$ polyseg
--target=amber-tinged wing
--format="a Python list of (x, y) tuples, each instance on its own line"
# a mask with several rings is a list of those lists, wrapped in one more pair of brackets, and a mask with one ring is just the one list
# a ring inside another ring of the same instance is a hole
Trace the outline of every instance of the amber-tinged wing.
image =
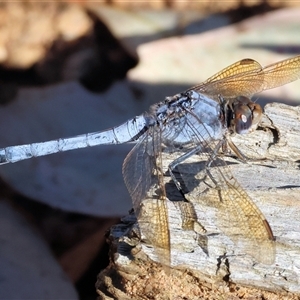
[(248, 96), (253, 95), (256, 91), (260, 89), (263, 82), (262, 81), (262, 76), (254, 77), (250, 81), (248, 76), (252, 76), (261, 72), (262, 68), (260, 64), (256, 61), (252, 59), (244, 59), (227, 67), (211, 77), (204, 82), (192, 88), (193, 90), (210, 95), (220, 95), (225, 98), (229, 98), (243, 95), (244, 96)]
[[(182, 168), (187, 168), (181, 159), (177, 167), (187, 190), (186, 198), (195, 204), (205, 202), (206, 209), (209, 209), (208, 199), (207, 194), (210, 194), (218, 208), (218, 220), (219, 228), (238, 245), (237, 253), (248, 253), (259, 262), (270, 264), (274, 262), (275, 256), (275, 251), (274, 238), (270, 227), (265, 217), (234, 177), (225, 160), (218, 155), (219, 150), (225, 140), (215, 141), (209, 139), (209, 133), (207, 129), (207, 125), (199, 126), (200, 120), (196, 115), (191, 112), (182, 130), (181, 134), (186, 135), (190, 135), (190, 139), (195, 141), (189, 146), (191, 150), (198, 148), (203, 159), (206, 163), (202, 166), (202, 170), (193, 170), (195, 164), (190, 165), (190, 172), (181, 172)], [(198, 177), (192, 184), (190, 180), (196, 177), (200, 171), (203, 175), (199, 176), (207, 179), (201, 181)], [(199, 192), (198, 185), (204, 185), (203, 190), (208, 191), (205, 195)], [(186, 154), (189, 149), (182, 149), (186, 159), (189, 158)]]
[(300, 55), (292, 58), (281, 61), (267, 66), (262, 69), (262, 72), (264, 77), (263, 84), (258, 92), (265, 90), (270, 89), (287, 84), (300, 78)]
[[(155, 251), (160, 262), (166, 266), (170, 266), (170, 238), (168, 216), (166, 200), (166, 195), (163, 180), (161, 154), (161, 142), (160, 133), (158, 128), (151, 127), (130, 152), (125, 159), (123, 165), (123, 175), (125, 183), (132, 199), (133, 205), (138, 221), (141, 232), (149, 243), (155, 247)], [(146, 201), (148, 199), (151, 201)]]
[[(189, 174), (182, 175), (186, 188), (191, 190), (185, 197), (197, 207), (204, 211), (208, 211), (214, 207), (217, 207), (215, 220), (217, 228), (234, 242), (236, 247), (235, 255), (242, 255), (246, 253), (253, 257), (258, 262), (271, 265), (275, 259), (275, 243), (272, 231), (265, 217), (248, 195), (233, 176), (229, 168), (224, 160), (220, 158), (216, 158), (212, 163), (208, 170), (199, 170), (197, 164), (191, 162), (190, 171), (193, 166), (195, 170)], [(197, 186), (193, 188), (194, 184), (190, 181), (191, 179), (199, 182)], [(210, 175), (205, 177), (202, 175), (209, 173)]]
[(243, 96), (250, 97), (254, 94), (267, 89), (271, 89), (288, 83), (296, 80), (300, 78), (300, 56), (296, 56), (296, 57), (284, 60), (270, 65), (263, 68), (261, 66), (258, 62), (252, 59), (244, 59), (233, 64), (224, 69), (200, 84), (191, 88), (192, 89), (205, 94), (215, 96), (220, 95), (225, 98), (231, 98), (239, 96)]
[(241, 249), (252, 256), (259, 262), (267, 264), (273, 264), (275, 257), (275, 246), (273, 233), (265, 217), (246, 192), (241, 187), (233, 176), (225, 162), (219, 158), (219, 162), (214, 161), (210, 170), (209, 170), (216, 181), (216, 187), (218, 190), (218, 194), (220, 201), (220, 208), (218, 211), (218, 217), (221, 230), (234, 241), (237, 246)]

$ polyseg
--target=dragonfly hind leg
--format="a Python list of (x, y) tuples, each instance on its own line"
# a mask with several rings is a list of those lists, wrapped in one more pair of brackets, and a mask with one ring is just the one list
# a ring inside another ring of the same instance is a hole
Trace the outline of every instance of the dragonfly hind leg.
[[(196, 146), (196, 147), (177, 158), (172, 162), (170, 163), (168, 167), (169, 173), (172, 179), (178, 190), (184, 198), (186, 202), (187, 201), (185, 197), (185, 193), (184, 193), (182, 185), (176, 177), (174, 173), (175, 168), (189, 158), (194, 155), (200, 152), (203, 148), (201, 145)], [(225, 146), (226, 140), (224, 139), (218, 142), (218, 143), (209, 156), (209, 157), (205, 165), (205, 171), (206, 175), (210, 177), (215, 185), (217, 186), (217, 183), (213, 178), (209, 170), (212, 163), (215, 159), (218, 154), (219, 150)]]
[(194, 230), (196, 233), (201, 235), (206, 233), (206, 229), (198, 221), (196, 212), (193, 204), (185, 198), (185, 194), (181, 185), (181, 184), (174, 174), (174, 170), (178, 165), (186, 160), (193, 155), (198, 153), (203, 149), (199, 144), (197, 147), (179, 157), (169, 164), (168, 169), (171, 177), (178, 190), (183, 197), (184, 201), (174, 201), (175, 206), (179, 209), (181, 213), (182, 223), (182, 230)]
[(168, 169), (171, 177), (178, 190), (182, 195), (184, 198), (185, 200), (183, 189), (180, 183), (177, 179), (174, 173), (174, 169), (180, 164), (195, 154), (199, 153), (201, 151), (202, 147), (199, 145), (197, 146), (188, 152), (177, 158), (172, 162), (169, 164)]

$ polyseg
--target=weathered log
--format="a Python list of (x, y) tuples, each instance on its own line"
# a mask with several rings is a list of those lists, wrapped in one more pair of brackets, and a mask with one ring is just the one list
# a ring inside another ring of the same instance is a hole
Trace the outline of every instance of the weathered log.
[[(194, 225), (193, 230), (182, 230), (184, 221), (181, 212), (182, 208), (180, 202), (167, 201), (170, 228), (171, 250), (171, 267), (160, 265), (157, 248), (139, 241), (136, 224), (129, 217), (121, 224), (111, 229), (109, 239), (111, 246), (111, 265), (99, 274), (96, 286), (100, 299), (300, 299), (300, 141), (300, 107), (293, 107), (281, 104), (270, 104), (265, 107), (265, 114), (258, 130), (248, 135), (236, 135), (233, 140), (243, 154), (251, 158), (246, 164), (229, 157), (225, 157), (228, 167), (235, 178), (268, 220), (276, 240), (272, 243), (273, 249), (267, 249), (263, 254), (264, 245), (248, 244), (243, 242), (245, 232), (232, 229), (240, 224), (234, 219), (224, 203), (222, 205), (217, 189), (208, 188), (207, 183), (203, 184), (201, 170), (205, 164), (200, 156), (196, 155), (180, 167), (180, 173), (184, 174), (184, 183), (190, 192), (185, 196), (190, 202), (198, 220)], [(156, 200), (154, 196), (144, 201), (143, 208), (149, 216), (152, 205)], [(176, 201), (178, 194), (171, 184), (167, 184), (169, 199)], [(141, 226), (151, 226), (151, 217)], [(172, 157), (164, 157), (164, 160), (172, 160)], [(171, 179), (166, 177), (167, 183)], [(200, 232), (204, 228), (206, 232)]]

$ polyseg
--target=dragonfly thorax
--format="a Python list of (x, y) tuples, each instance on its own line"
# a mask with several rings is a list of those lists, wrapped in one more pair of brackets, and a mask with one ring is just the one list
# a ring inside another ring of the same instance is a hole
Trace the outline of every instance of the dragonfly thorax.
[(221, 138), (223, 134), (223, 125), (221, 119), (221, 109), (219, 103), (203, 94), (197, 92), (193, 90), (190, 90), (171, 97), (167, 97), (165, 101), (158, 105), (155, 112), (158, 123), (162, 129), (162, 136), (165, 142), (169, 142), (179, 144), (194, 142), (202, 138), (206, 138), (208, 140), (212, 140)]

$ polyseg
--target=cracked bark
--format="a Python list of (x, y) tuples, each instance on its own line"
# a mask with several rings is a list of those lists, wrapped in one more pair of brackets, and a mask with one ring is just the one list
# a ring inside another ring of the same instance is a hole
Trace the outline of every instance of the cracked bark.
[[(208, 193), (198, 189), (200, 167), (199, 156), (194, 157), (181, 170), (185, 175), (185, 182), (192, 187), (188, 197), (200, 223), (194, 223), (195, 230), (182, 230), (181, 203), (168, 201), (171, 243), (171, 267), (167, 268), (158, 263), (155, 248), (141, 243), (135, 234), (137, 227), (130, 231), (132, 225), (128, 220), (133, 220), (133, 216), (128, 216), (125, 223), (111, 229), (109, 239), (111, 246), (111, 265), (99, 274), (96, 286), (100, 299), (201, 299), (205, 297), (209, 299), (233, 299), (237, 297), (244, 299), (288, 299), (300, 299), (300, 168), (300, 107), (292, 107), (281, 104), (270, 104), (265, 107), (265, 114), (258, 130), (245, 136), (237, 135), (232, 140), (245, 155), (254, 159), (242, 164), (231, 158), (225, 158), (233, 175), (268, 220), (276, 240), (274, 244), (274, 263), (268, 264), (260, 263), (260, 254), (255, 253), (256, 249), (247, 249), (239, 239), (235, 240), (227, 236), (223, 226), (234, 227), (234, 223), (225, 225), (221, 217), (230, 215), (226, 209), (219, 209), (217, 193)], [(169, 198), (173, 200), (179, 196), (171, 184), (167, 184)], [(190, 168), (197, 163), (199, 168)], [(163, 160), (172, 160), (172, 157), (167, 157)], [(201, 231), (205, 227), (206, 233)]]

